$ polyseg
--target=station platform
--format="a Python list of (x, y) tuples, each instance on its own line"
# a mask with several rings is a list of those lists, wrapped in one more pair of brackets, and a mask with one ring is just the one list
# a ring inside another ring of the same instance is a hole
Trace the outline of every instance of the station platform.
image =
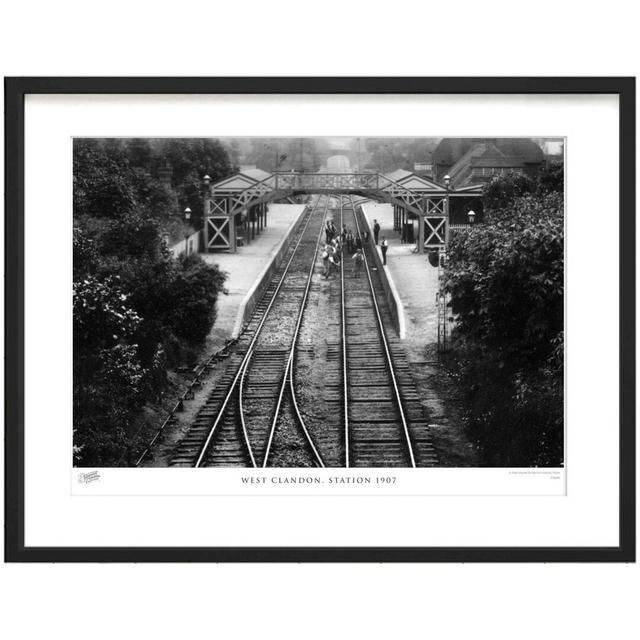
[(217, 317), (208, 339), (212, 345), (220, 344), (237, 334), (242, 324), (243, 305), (264, 273), (268, 269), (305, 208), (303, 204), (269, 204), (267, 226), (247, 245), (239, 247), (236, 253), (219, 252), (198, 254), (208, 263), (218, 265), (220, 269), (228, 274), (225, 285), (229, 295), (219, 295), (217, 303)]
[[(438, 268), (430, 265), (426, 254), (414, 253), (416, 245), (412, 243), (402, 243), (399, 232), (394, 230), (393, 211), (392, 205), (369, 201), (362, 204), (362, 210), (372, 230), (376, 218), (380, 226), (379, 241), (385, 236), (388, 243), (386, 274), (397, 292), (400, 299), (407, 339), (412, 343), (425, 345), (437, 343), (437, 314), (436, 295), (438, 291)], [(381, 256), (379, 245), (377, 249)]]

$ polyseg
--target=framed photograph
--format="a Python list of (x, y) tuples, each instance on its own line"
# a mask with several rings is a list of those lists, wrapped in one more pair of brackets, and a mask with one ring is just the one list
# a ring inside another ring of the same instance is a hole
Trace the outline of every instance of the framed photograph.
[(6, 556), (7, 561), (220, 562), (356, 562), (635, 561), (635, 78), (346, 78), (5, 78), (6, 254)]

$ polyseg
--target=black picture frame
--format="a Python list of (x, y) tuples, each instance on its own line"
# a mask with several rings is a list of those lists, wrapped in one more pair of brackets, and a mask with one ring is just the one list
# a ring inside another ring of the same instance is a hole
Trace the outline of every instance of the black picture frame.
[[(463, 77), (449, 78), (409, 77), (220, 77), (14, 77), (5, 79), (5, 477), (5, 561), (12, 562), (635, 562), (635, 251), (635, 77)], [(219, 547), (215, 548), (171, 547), (112, 547), (26, 547), (24, 539), (24, 371), (24, 148), (24, 101), (26, 94), (230, 94), (615, 94), (619, 96), (620, 192), (620, 297), (619, 394), (620, 404), (619, 545), (610, 547), (382, 547), (342, 547)]]

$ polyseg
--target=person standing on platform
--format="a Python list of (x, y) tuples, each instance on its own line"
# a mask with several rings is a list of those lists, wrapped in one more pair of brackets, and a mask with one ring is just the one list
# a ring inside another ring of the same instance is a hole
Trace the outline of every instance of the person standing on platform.
[(383, 261), (383, 265), (385, 266), (387, 265), (386, 254), (387, 256), (388, 244), (385, 236), (382, 237), (381, 246)]
[(379, 234), (380, 230), (380, 226), (377, 220), (374, 220), (374, 225), (373, 229), (374, 237), (375, 244), (378, 245)]

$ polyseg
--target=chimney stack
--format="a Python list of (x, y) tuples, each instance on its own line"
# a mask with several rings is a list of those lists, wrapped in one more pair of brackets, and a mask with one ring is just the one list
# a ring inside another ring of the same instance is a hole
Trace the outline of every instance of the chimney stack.
[(171, 165), (167, 162), (165, 162), (165, 165), (158, 170), (158, 174), (160, 182), (166, 186), (171, 187), (172, 177), (172, 169)]

